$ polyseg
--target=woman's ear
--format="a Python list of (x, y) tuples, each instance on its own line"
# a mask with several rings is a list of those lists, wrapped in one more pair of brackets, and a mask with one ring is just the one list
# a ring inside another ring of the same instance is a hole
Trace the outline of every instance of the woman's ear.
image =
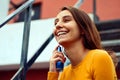
[(80, 34), (80, 36), (83, 36), (84, 34), (83, 30)]

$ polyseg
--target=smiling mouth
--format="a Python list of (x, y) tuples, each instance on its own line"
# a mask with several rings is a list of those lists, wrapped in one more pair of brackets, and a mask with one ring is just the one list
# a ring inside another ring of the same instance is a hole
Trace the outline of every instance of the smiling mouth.
[(57, 36), (63, 35), (67, 33), (66, 31), (61, 31), (57, 33)]

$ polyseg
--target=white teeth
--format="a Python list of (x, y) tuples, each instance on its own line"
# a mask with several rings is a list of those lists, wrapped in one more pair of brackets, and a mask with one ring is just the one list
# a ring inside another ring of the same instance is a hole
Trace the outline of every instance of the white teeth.
[(59, 36), (60, 35), (66, 34), (66, 32), (59, 32), (57, 35)]

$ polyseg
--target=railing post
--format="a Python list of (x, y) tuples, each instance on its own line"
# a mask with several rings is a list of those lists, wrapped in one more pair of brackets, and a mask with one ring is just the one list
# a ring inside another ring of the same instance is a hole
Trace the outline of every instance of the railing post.
[(24, 29), (23, 38), (22, 49), (21, 58), (20, 67), (23, 67), (22, 73), (20, 75), (20, 80), (26, 80), (27, 66), (27, 57), (28, 51), (29, 39), (30, 27), (31, 15), (32, 3), (25, 11), (25, 19), (24, 23), (25, 21), (24, 25)]
[(96, 0), (93, 0), (93, 19), (95, 23), (97, 22), (97, 18), (96, 11)]

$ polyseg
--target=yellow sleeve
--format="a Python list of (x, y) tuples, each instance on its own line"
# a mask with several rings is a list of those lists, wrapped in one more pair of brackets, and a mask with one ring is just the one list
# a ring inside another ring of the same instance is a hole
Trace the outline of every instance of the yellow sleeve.
[(59, 73), (55, 72), (48, 72), (47, 80), (58, 80)]
[(105, 52), (99, 53), (97, 55), (97, 52), (94, 56), (93, 64), (93, 68), (94, 74), (93, 73), (94, 76), (94, 80), (117, 80), (117, 78), (114, 65), (113, 64), (112, 60), (108, 54), (104, 51)]

